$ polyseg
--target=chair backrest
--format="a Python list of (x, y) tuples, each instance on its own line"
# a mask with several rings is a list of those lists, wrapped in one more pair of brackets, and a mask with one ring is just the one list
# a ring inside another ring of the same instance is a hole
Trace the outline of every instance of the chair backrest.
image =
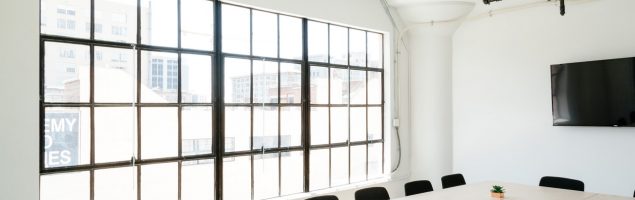
[(331, 195), (323, 195), (325, 196), (321, 196), (313, 197), (305, 200), (339, 200), (337, 196)]
[(544, 176), (546, 177), (542, 177), (540, 181), (539, 186), (555, 188), (563, 189), (580, 191), (584, 191), (584, 184), (582, 181), (578, 180), (560, 177)]
[(388, 200), (390, 199), (389, 195), (387, 191), (384, 187), (373, 187), (369, 188), (361, 189), (355, 192), (355, 200)]
[(444, 189), (457, 186), (464, 185), (466, 184), (465, 180), (462, 174), (452, 174), (450, 175), (443, 176), (441, 179), (442, 183), (443, 190)]
[(419, 181), (414, 181), (406, 183), (404, 187), (405, 187), (405, 195), (408, 196), (417, 194), (422, 193), (433, 191), (433, 187), (430, 181), (426, 180), (417, 180)]

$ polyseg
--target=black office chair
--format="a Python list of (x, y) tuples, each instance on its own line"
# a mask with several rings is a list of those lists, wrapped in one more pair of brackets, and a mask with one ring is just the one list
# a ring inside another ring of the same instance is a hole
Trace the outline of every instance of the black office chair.
[(573, 179), (559, 177), (545, 176), (546, 177), (542, 177), (540, 181), (539, 186), (555, 188), (571, 190), (580, 191), (584, 191), (584, 183), (581, 181)]
[(430, 181), (426, 180), (417, 180), (419, 181), (414, 181), (406, 183), (404, 187), (405, 187), (405, 195), (408, 196), (423, 193), (433, 191), (433, 187)]
[(361, 189), (355, 192), (355, 200), (389, 200), (390, 198), (387, 190), (383, 187), (373, 187), (369, 188)]
[(462, 174), (452, 174), (450, 175), (443, 176), (441, 179), (442, 183), (443, 190), (444, 189), (452, 187), (464, 185), (466, 184), (465, 180)]
[(337, 196), (331, 195), (323, 195), (325, 196), (321, 196), (313, 197), (305, 200), (339, 200)]

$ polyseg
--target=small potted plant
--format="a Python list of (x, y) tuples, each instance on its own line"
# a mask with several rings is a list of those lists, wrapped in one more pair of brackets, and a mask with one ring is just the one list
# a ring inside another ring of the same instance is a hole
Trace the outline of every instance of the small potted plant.
[(504, 190), (503, 186), (494, 185), (490, 191), (491, 191), (491, 197), (495, 198), (502, 199), (504, 198), (505, 188)]

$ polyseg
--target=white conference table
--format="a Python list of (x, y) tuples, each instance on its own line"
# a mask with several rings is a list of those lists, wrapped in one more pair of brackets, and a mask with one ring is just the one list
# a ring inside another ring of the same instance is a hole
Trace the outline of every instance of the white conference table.
[(504, 200), (634, 200), (632, 198), (584, 192), (560, 189), (519, 184), (493, 181), (487, 181), (478, 183), (437, 190), (431, 192), (393, 199), (394, 200), (496, 200), (490, 196), (490, 190), (493, 185), (499, 185), (504, 187), (506, 192)]

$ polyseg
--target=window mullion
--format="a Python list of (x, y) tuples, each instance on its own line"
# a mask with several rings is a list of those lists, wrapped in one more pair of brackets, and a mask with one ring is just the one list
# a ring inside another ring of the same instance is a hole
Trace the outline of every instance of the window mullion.
[[(177, 112), (178, 122), (177, 151), (178, 151), (177, 155), (181, 160), (183, 155), (182, 136), (182, 118), (183, 106), (181, 105), (182, 101), (182, 82), (183, 84), (182, 75), (182, 53), (179, 51), (177, 61), (177, 101), (178, 105)], [(181, 0), (177, 0), (177, 48), (180, 49), (182, 48), (182, 37), (181, 32), (182, 34), (181, 28), (182, 30), (181, 21), (182, 15), (181, 8)], [(177, 190), (178, 199), (181, 199), (182, 195), (182, 161), (179, 161), (178, 164), (178, 192)]]
[(214, 45), (214, 50), (216, 54), (214, 61), (214, 67), (212, 68), (214, 80), (213, 89), (213, 103), (214, 107), (213, 130), (213, 140), (214, 146), (213, 153), (215, 156), (215, 171), (214, 175), (215, 181), (214, 180), (215, 185), (214, 189), (215, 199), (219, 200), (223, 200), (223, 167), (224, 141), (225, 143), (224, 134), (224, 113), (225, 113), (223, 93), (224, 93), (224, 81), (223, 77), (224, 67), (224, 57), (222, 53), (222, 39), (221, 35), (222, 31), (222, 5), (218, 0), (214, 0), (214, 39), (213, 37)]
[[(369, 147), (368, 143), (369, 139), (369, 121), (368, 117), (369, 113), (368, 104), (369, 104), (368, 100), (369, 86), (369, 79), (369, 75), (368, 71), (365, 71), (366, 76), (365, 77), (366, 90), (365, 93), (365, 108), (366, 106), (365, 119), (366, 123), (365, 124), (366, 128), (365, 139), (366, 143), (365, 146), (366, 150), (364, 156), (366, 157), (365, 168), (366, 173), (365, 176), (365, 180), (368, 180), (369, 172), (368, 174), (369, 166), (369, 152), (368, 154)], [(365, 32), (365, 44), (364, 42), (365, 48), (365, 67), (367, 68), (369, 67), (368, 56), (368, 32)]]
[[(140, 104), (141, 92), (141, 50), (135, 48), (141, 44), (141, 0), (137, 0), (137, 10), (136, 17), (137, 21), (136, 26), (137, 32), (136, 39), (136, 43), (133, 47), (133, 50), (136, 50), (136, 96), (135, 100), (132, 101)], [(141, 149), (141, 142), (140, 121), (140, 109), (139, 105), (136, 105), (137, 121), (136, 120), (137, 128), (137, 133), (136, 142), (137, 154), (132, 161), (140, 161)], [(136, 170), (136, 198), (141, 200), (141, 190), (140, 192), (141, 184), (141, 167), (137, 165)], [(133, 108), (135, 105), (133, 102)]]
[[(94, 70), (95, 66), (94, 57), (94, 50), (95, 46), (91, 44), (90, 49), (90, 98), (89, 102), (91, 103), (90, 110), (90, 136), (91, 134), (90, 146), (91, 150), (90, 151), (91, 156), (90, 157), (90, 165), (95, 165), (95, 145), (94, 112)], [(94, 15), (95, 5), (95, 0), (91, 0), (90, 5), (90, 39), (94, 41), (94, 25), (95, 19)], [(94, 200), (95, 193), (94, 192), (95, 179), (94, 176), (95, 170), (90, 170), (90, 200)]]
[[(277, 124), (278, 130), (277, 139), (278, 149), (282, 146), (281, 142), (282, 122), (281, 113), (282, 115), (281, 98), (281, 64), (278, 60), (277, 64), (278, 68), (277, 75), (277, 104), (278, 113), (277, 117), (278, 117)], [(278, 191), (277, 196), (281, 196), (282, 194), (282, 154), (278, 151)], [(277, 58), (280, 58), (280, 15), (276, 14), (276, 25), (277, 31), (276, 29), (277, 45), (276, 43), (277, 49)]]
[(310, 162), (310, 105), (309, 87), (310, 83), (310, 74), (308, 58), (308, 21), (305, 17), (302, 20), (302, 60), (303, 62), (301, 70), (301, 99), (302, 103), (301, 114), (302, 118), (301, 125), (302, 135), (301, 133), (304, 157), (303, 164), (303, 172), (304, 176), (303, 183), (304, 187), (304, 192), (309, 192), (310, 182), (309, 174), (311, 169), (309, 168)]
[(350, 58), (351, 58), (350, 47), (350, 28), (347, 28), (347, 63), (349, 67), (347, 68), (348, 76), (347, 87), (348, 87), (347, 91), (348, 99), (347, 105), (348, 109), (347, 108), (348, 114), (348, 132), (347, 146), (348, 150), (348, 182), (350, 185), (351, 175), (351, 147), (350, 143), (351, 139), (351, 100), (352, 102), (351, 95), (351, 71), (350, 67), (351, 63)]

